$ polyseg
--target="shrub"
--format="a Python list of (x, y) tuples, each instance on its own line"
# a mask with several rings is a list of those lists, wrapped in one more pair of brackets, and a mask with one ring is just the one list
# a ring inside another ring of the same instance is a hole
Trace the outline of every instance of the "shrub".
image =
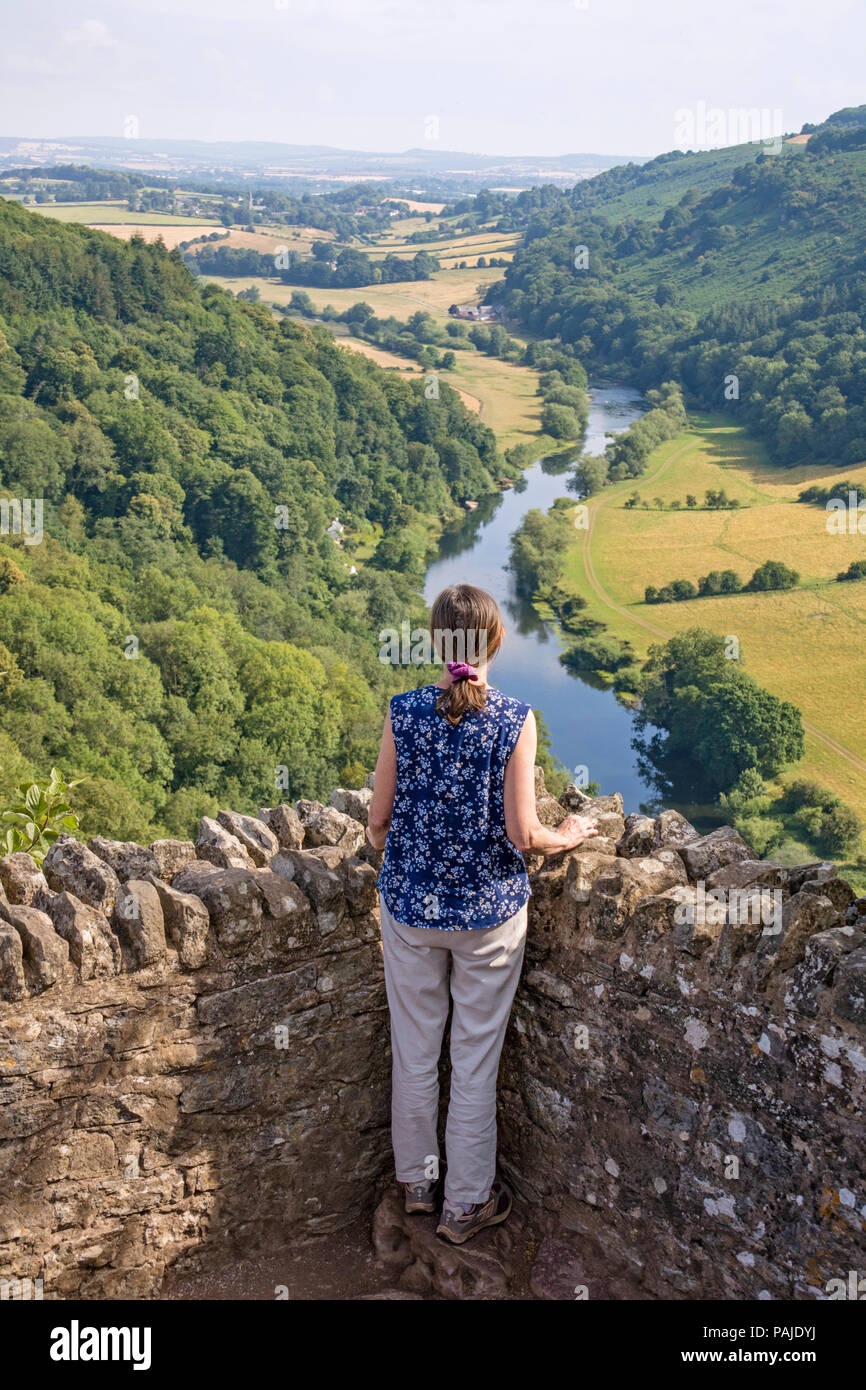
[(749, 816), (736, 820), (735, 827), (757, 855), (761, 858), (782, 842), (785, 836), (785, 827), (781, 820), (759, 816)]
[(48, 784), (23, 783), (18, 786), (20, 800), (0, 814), (0, 849), (5, 854), (23, 851), (29, 853), (40, 867), (52, 844), (64, 833), (74, 833), (78, 828), (78, 819), (69, 804), (68, 794), (78, 781), (66, 783), (57, 768), (52, 768)]
[(853, 810), (844, 804), (839, 804), (824, 814), (817, 840), (818, 845), (822, 852), (832, 856), (840, 856), (846, 854), (858, 844), (862, 830), (861, 822)]

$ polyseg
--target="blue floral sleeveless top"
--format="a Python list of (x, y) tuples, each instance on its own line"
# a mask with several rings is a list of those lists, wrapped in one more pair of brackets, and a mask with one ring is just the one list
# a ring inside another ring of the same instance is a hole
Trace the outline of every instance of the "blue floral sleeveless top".
[(434, 708), (442, 688), (431, 685), (392, 697), (390, 711), (397, 756), (397, 789), (378, 887), (394, 920), (409, 926), (454, 930), (477, 929), (497, 925), (517, 913), (531, 895), (523, 858), (508, 839), (505, 826), (503, 790), (505, 766), (517, 742), (530, 706), (488, 687), (485, 710), (466, 714), (455, 727)]

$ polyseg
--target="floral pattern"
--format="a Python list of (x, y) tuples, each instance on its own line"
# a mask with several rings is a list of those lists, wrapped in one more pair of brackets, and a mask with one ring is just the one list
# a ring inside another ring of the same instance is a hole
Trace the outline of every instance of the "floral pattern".
[(524, 860), (506, 836), (503, 793), (505, 766), (517, 742), (530, 706), (488, 687), (485, 711), (466, 714), (455, 727), (434, 709), (441, 687), (431, 685), (393, 697), (389, 708), (397, 754), (397, 789), (378, 887), (394, 920), (409, 926), (456, 930), (477, 929), (497, 925), (517, 913), (531, 895)]

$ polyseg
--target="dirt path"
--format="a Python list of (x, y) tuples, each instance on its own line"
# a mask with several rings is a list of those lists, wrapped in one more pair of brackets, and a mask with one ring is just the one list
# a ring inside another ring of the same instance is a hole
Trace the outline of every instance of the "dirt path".
[[(613, 502), (634, 485), (634, 478), (629, 480), (600, 498), (589, 510), (589, 524), (584, 534), (582, 546), (582, 557), (586, 576), (593, 591), (600, 601), (620, 616), (663, 639), (669, 639), (674, 633), (636, 614), (614, 600), (601, 583), (594, 568), (592, 557), (593, 524), (601, 511), (608, 503)], [(803, 716), (802, 721), (804, 730), (838, 756), (842, 757), (859, 770), (866, 772), (866, 761)], [(692, 447), (692, 440), (687, 440), (681, 447), (673, 451), (653, 473), (643, 478), (643, 482), (650, 484), (663, 476), (670, 466)]]

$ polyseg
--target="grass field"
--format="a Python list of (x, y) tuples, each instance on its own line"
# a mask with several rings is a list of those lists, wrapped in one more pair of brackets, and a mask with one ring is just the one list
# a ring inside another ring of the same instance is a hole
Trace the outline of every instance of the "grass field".
[(452, 303), (476, 302), (489, 285), (502, 279), (502, 269), (470, 269), (441, 271), (431, 280), (411, 281), (346, 289), (326, 289), (291, 286), (280, 282), (247, 277), (204, 277), (236, 292), (257, 285), (264, 301), (278, 305), (290, 303), (292, 292), (299, 288), (304, 289), (319, 313), (327, 304), (342, 312), (359, 302), (369, 303), (378, 317), (394, 317), (404, 322), (420, 309), (428, 311), (442, 323), (448, 321), (448, 308)]
[(192, 227), (199, 226), (213, 230), (221, 225), (215, 220), (199, 217), (174, 216), (163, 212), (130, 212), (125, 201), (111, 202), (81, 203), (49, 203), (31, 206), (27, 209), (54, 217), (62, 221), (103, 227), (113, 230), (115, 225), (134, 224), (142, 226), (175, 226)]
[[(806, 726), (806, 757), (799, 769), (818, 779), (866, 817), (866, 721), (862, 718), (866, 685), (866, 583), (828, 584), (853, 559), (866, 556), (863, 537), (828, 535), (825, 509), (795, 502), (798, 492), (812, 482), (831, 482), (839, 472), (812, 468), (785, 470), (769, 467), (761, 447), (739, 429), (710, 416), (692, 416), (692, 430), (657, 448), (643, 478), (613, 485), (591, 500), (589, 531), (578, 531), (567, 569), (565, 585), (588, 599), (590, 612), (644, 655), (650, 645), (694, 625), (739, 638), (745, 668), (767, 689), (801, 708)], [(780, 559), (800, 572), (803, 588), (786, 592), (732, 595), (661, 605), (643, 603), (645, 585), (661, 585), (679, 577), (695, 580), (712, 569), (734, 568), (745, 579), (765, 559)], [(626, 510), (623, 502), (634, 489), (651, 502), (657, 496), (667, 501), (721, 487), (748, 505), (738, 512)], [(844, 475), (866, 487), (866, 467), (844, 469)]]

